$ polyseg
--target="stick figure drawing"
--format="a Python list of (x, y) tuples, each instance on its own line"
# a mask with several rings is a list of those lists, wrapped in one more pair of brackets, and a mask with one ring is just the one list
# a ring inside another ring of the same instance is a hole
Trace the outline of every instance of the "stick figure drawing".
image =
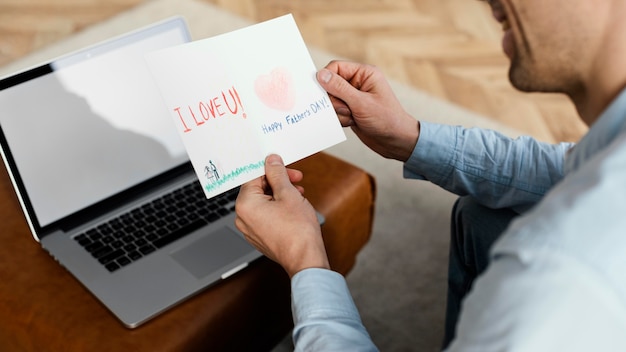
[(219, 172), (217, 167), (215, 165), (212, 160), (209, 160), (209, 165), (205, 166), (205, 177), (212, 183), (213, 183), (217, 182), (220, 178)]

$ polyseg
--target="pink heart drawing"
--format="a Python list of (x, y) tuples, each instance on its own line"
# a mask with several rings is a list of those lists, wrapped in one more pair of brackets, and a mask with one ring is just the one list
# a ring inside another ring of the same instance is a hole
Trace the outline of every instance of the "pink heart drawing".
[(286, 68), (279, 67), (274, 69), (273, 69), (269, 75), (260, 75), (255, 81), (255, 91), (257, 95), (264, 104), (269, 107), (277, 110), (286, 111), (293, 109), (296, 98), (292, 75)]

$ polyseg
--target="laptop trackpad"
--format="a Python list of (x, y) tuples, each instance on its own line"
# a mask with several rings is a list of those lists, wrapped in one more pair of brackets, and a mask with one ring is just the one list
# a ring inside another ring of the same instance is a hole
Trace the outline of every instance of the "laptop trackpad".
[(227, 227), (224, 227), (212, 233), (171, 254), (174, 259), (197, 278), (201, 279), (213, 273), (225, 265), (229, 264), (251, 251), (252, 247), (236, 233)]

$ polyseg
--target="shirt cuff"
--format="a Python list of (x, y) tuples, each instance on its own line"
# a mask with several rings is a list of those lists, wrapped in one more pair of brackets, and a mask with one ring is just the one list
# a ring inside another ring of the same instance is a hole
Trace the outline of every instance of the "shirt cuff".
[(321, 319), (350, 319), (360, 322), (360, 317), (357, 310), (350, 293), (345, 279), (341, 274), (325, 269), (312, 268), (303, 270), (294, 275), (291, 280), (292, 294), (292, 307), (295, 325), (301, 324), (308, 320)]
[(434, 182), (439, 178), (445, 177), (449, 172), (456, 147), (450, 149), (450, 145), (456, 145), (457, 141), (458, 131), (457, 127), (427, 122), (420, 121), (420, 134), (418, 140), (410, 157), (405, 163), (403, 167), (403, 177), (409, 179), (428, 180)]

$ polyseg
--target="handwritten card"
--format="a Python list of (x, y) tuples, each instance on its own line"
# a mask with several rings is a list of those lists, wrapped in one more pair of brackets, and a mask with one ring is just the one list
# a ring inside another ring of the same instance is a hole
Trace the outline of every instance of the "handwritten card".
[(212, 197), (264, 174), (264, 158), (271, 153), (280, 154), (287, 165), (345, 140), (345, 136), (327, 94), (315, 80), (316, 69), (292, 16), (288, 15), (232, 32), (155, 52), (145, 58), (185, 145), (191, 161), (207, 197)]

